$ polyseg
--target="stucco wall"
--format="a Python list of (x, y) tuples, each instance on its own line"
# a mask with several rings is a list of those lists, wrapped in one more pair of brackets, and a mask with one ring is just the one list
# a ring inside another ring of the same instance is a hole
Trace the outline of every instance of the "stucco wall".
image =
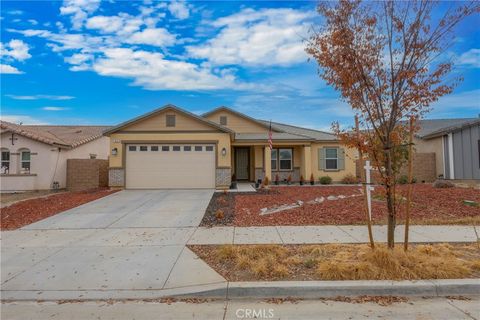
[(220, 110), (206, 117), (205, 118), (218, 124), (220, 124), (220, 116), (227, 116), (227, 123), (226, 127), (227, 127), (238, 133), (251, 133), (268, 132), (268, 128), (248, 119), (241, 117), (226, 110)]
[[(1, 191), (40, 190), (51, 189), (53, 181), (58, 181), (61, 189), (66, 187), (66, 160), (70, 158), (82, 159), (86, 159), (90, 158), (90, 154), (97, 154), (97, 159), (108, 159), (108, 153), (109, 139), (106, 137), (102, 137), (93, 141), (71, 150), (64, 149), (60, 150), (56, 147), (33, 140), (19, 135), (15, 135), (14, 145), (11, 144), (11, 133), (3, 133), (1, 136), (1, 147), (9, 149), (11, 153), (10, 176), (1, 176)], [(20, 163), (20, 155), (14, 153), (18, 153), (22, 149), (29, 149), (31, 153), (31, 176), (14, 176), (19, 173)]]
[[(208, 142), (213, 143), (217, 143), (217, 156), (216, 154), (217, 167), (231, 167), (231, 159), (230, 136), (228, 133), (165, 133), (139, 133), (132, 132), (128, 133), (115, 133), (110, 136), (110, 149), (116, 148), (118, 150), (116, 156), (110, 155), (110, 167), (117, 168), (123, 167), (123, 145), (130, 142), (137, 142), (141, 141), (145, 142), (172, 143), (188, 143), (199, 142), (204, 143)], [(227, 149), (227, 153), (224, 157), (221, 153), (223, 148)]]
[[(311, 151), (311, 166), (312, 172), (316, 181), (323, 176), (330, 176), (334, 182), (339, 182), (348, 174), (356, 175), (355, 160), (358, 158), (356, 150), (351, 148), (347, 148), (336, 142), (330, 142), (328, 143), (316, 143), (312, 144)], [(319, 149), (323, 147), (339, 147), (344, 148), (345, 152), (345, 170), (337, 170), (333, 171), (329, 170), (320, 170), (319, 168), (318, 157)], [(305, 177), (306, 181), (310, 179), (310, 177)]]

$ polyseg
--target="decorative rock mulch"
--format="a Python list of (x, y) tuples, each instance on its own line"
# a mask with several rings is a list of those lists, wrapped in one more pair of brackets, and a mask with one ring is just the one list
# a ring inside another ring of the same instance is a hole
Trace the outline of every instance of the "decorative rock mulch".
[(83, 204), (103, 197), (118, 191), (120, 190), (99, 189), (97, 190), (79, 192), (65, 192), (49, 196), (21, 201), (1, 209), (1, 230), (13, 230), (54, 215), (56, 214)]

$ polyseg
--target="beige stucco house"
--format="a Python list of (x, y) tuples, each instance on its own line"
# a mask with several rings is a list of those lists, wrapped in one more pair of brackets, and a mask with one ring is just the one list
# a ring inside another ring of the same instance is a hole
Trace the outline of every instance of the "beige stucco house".
[(1, 160), (0, 183), (2, 192), (10, 191), (42, 190), (66, 187), (66, 173), (67, 159), (88, 159), (94, 157), (98, 159), (108, 159), (109, 141), (108, 137), (103, 136), (103, 131), (109, 128), (104, 126), (57, 126), (35, 125), (19, 125), (7, 122), (1, 120), (0, 124), (1, 132)]
[(105, 135), (110, 136), (110, 152), (109, 185), (115, 187), (123, 187), (131, 189), (166, 188), (229, 188), (233, 177), (239, 181), (257, 181), (266, 177), (273, 182), (277, 175), (281, 181), (291, 176), (292, 181), (299, 181), (301, 176), (306, 180), (310, 179), (311, 173), (318, 182), (319, 177), (328, 175), (335, 181), (340, 181), (346, 174), (355, 174), (354, 160), (356, 152), (341, 145), (335, 136), (329, 133), (278, 123), (271, 123), (273, 147), (270, 151), (268, 140), (270, 124), (225, 107), (221, 107), (199, 116), (172, 105), (168, 105), (123, 123), (106, 131)]

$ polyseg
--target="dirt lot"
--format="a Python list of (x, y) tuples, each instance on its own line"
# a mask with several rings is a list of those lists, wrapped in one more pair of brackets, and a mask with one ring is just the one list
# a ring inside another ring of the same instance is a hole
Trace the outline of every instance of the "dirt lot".
[(411, 245), (409, 251), (405, 253), (402, 246), (398, 246), (393, 250), (387, 249), (385, 245), (377, 244), (375, 250), (371, 250), (368, 245), (336, 244), (312, 245), (202, 245), (189, 246), (196, 254), (229, 281), (313, 280), (403, 280), (476, 278), (480, 276), (480, 252), (477, 244), (455, 244)]
[[(347, 224), (363, 224), (365, 220), (363, 210), (364, 200), (359, 186), (304, 186), (276, 187), (272, 186), (270, 191), (253, 194), (235, 194), (234, 200), (225, 201), (221, 199), (219, 204), (211, 203), (211, 208), (219, 208), (227, 214), (230, 218), (218, 220), (214, 219), (212, 211), (205, 214), (210, 216), (208, 225), (262, 226), (275, 225), (310, 225)], [(472, 188), (448, 188), (444, 189), (434, 188), (429, 184), (414, 184), (411, 217), (411, 224), (480, 224), (480, 206), (467, 205), (463, 200), (470, 200), (480, 204), (480, 191)], [(374, 224), (385, 224), (387, 215), (385, 196), (382, 187), (376, 187), (373, 193), (372, 212)], [(397, 188), (397, 198), (401, 201), (397, 223), (402, 223), (404, 219), (405, 205), (405, 198), (407, 191), (407, 185), (402, 185)], [(303, 202), (299, 207), (275, 213), (260, 215), (262, 208), (269, 209), (284, 205), (296, 204), (299, 200)], [(315, 200), (324, 197), (323, 203), (311, 203)], [(328, 200), (328, 196), (336, 196), (337, 200)]]
[(31, 191), (11, 193), (4, 193), (0, 194), (0, 204), (2, 208), (6, 206), (8, 206), (16, 202), (29, 199), (32, 199), (58, 193), (65, 192), (65, 190), (54, 191), (50, 190), (40, 190), (38, 191)]
[(99, 189), (97, 190), (78, 192), (65, 192), (43, 197), (39, 197), (32, 199), (17, 202), (7, 207), (1, 208), (1, 221), (0, 230), (13, 230), (43, 219), (72, 208), (108, 195), (118, 190)]

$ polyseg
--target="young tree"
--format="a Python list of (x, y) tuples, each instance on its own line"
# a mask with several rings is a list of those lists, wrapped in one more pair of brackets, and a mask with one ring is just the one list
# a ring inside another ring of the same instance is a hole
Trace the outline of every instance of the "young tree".
[[(334, 124), (334, 129), (347, 144), (356, 147), (360, 146), (377, 168), (386, 192), (388, 215), (388, 246), (393, 249), (397, 207), (395, 196), (395, 176), (406, 159), (407, 151), (407, 125), (405, 120), (412, 116), (416, 118), (422, 117), (429, 110), (429, 106), (441, 96), (451, 93), (460, 78), (446, 79), (452, 68), (452, 61), (444, 61), (446, 48), (452, 43), (454, 27), (466, 17), (479, 11), (479, 2), (452, 2), (448, 4), (430, 0), (388, 1), (370, 1), (366, 2), (341, 0), (335, 3), (327, 2), (319, 4), (318, 11), (324, 21), (317, 30), (313, 30), (305, 51), (319, 64), (319, 75), (330, 85), (334, 87), (358, 114), (363, 129), (359, 135), (340, 130), (338, 124)], [(431, 18), (442, 11), (441, 16), (435, 19)], [(440, 7), (449, 5), (449, 8)]]

